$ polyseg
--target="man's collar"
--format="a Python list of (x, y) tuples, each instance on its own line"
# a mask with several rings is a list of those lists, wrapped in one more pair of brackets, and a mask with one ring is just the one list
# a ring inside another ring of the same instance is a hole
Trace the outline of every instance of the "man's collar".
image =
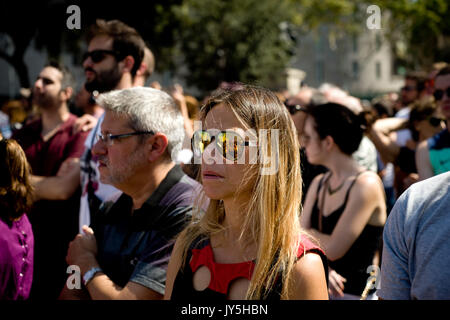
[(146, 205), (154, 206), (158, 206), (161, 200), (174, 185), (179, 182), (181, 178), (185, 175), (180, 165), (175, 165), (167, 174), (165, 178), (161, 182), (157, 188), (145, 202)]

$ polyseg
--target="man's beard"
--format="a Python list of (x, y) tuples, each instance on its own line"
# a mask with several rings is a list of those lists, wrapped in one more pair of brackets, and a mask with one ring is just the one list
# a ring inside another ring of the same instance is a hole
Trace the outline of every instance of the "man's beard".
[(121, 78), (121, 74), (117, 65), (117, 63), (111, 70), (98, 72), (90, 68), (85, 69), (95, 73), (95, 78), (91, 81), (85, 83), (85, 87), (88, 92), (92, 92), (97, 91), (100, 93), (108, 92), (116, 88)]
[(99, 156), (98, 159), (105, 163), (108, 168), (108, 174), (102, 177), (100, 174), (100, 181), (105, 184), (109, 184), (118, 187), (122, 185), (128, 181), (135, 173), (137, 169), (141, 167), (145, 162), (145, 151), (140, 145), (129, 155), (128, 159), (127, 164), (123, 164), (118, 168), (111, 168), (108, 160), (107, 156)]
[(57, 104), (56, 98), (46, 95), (37, 95), (37, 94), (33, 96), (33, 100), (32, 100), (35, 105), (42, 109), (53, 109)]

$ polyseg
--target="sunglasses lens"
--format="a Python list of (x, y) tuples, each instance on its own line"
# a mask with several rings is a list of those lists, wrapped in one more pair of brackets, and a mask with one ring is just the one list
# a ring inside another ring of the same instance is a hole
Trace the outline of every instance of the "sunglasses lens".
[(430, 125), (435, 126), (433, 127), (438, 127), (440, 125), (441, 121), (441, 119), (435, 117), (431, 117), (429, 120)]
[(195, 156), (201, 156), (205, 149), (209, 144), (211, 141), (211, 137), (208, 132), (204, 131), (198, 131), (194, 133), (192, 141), (192, 146)]
[(292, 115), (296, 113), (296, 111), (295, 106), (288, 106), (289, 113)]
[(95, 51), (91, 53), (91, 58), (94, 63), (96, 63), (100, 62), (104, 59), (105, 55), (101, 52), (97, 51)]
[(221, 132), (217, 137), (217, 145), (219, 149), (222, 154), (226, 159), (234, 161), (240, 158), (243, 148), (242, 150), (243, 141), (242, 137), (234, 133), (230, 132)]
[(435, 98), (436, 101), (438, 101), (442, 99), (444, 92), (445, 91), (438, 89), (440, 90), (435, 90), (435, 92), (433, 94)]
[(105, 57), (105, 52), (102, 50), (95, 50), (93, 51), (84, 53), (83, 56), (83, 61), (90, 57), (91, 59), (94, 63), (98, 63), (102, 61)]

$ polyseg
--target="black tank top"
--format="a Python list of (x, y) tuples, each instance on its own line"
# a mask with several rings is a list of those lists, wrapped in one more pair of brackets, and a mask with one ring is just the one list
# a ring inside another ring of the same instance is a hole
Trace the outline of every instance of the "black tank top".
[[(367, 281), (370, 276), (367, 272), (367, 268), (372, 265), (373, 258), (376, 251), (380, 246), (383, 230), (383, 226), (374, 226), (367, 224), (361, 233), (344, 256), (336, 261), (329, 261), (329, 266), (342, 276), (348, 280), (345, 284), (344, 293), (357, 295), (361, 295), (365, 287)], [(331, 235), (341, 216), (345, 210), (350, 192), (353, 186), (361, 172), (355, 177), (347, 191), (344, 202), (341, 206), (326, 217), (322, 215), (322, 228), (321, 232), (325, 234)], [(325, 173), (319, 183), (316, 200), (311, 215), (311, 227), (318, 230), (319, 228), (319, 209), (318, 204), (319, 192), (322, 186), (325, 175)]]

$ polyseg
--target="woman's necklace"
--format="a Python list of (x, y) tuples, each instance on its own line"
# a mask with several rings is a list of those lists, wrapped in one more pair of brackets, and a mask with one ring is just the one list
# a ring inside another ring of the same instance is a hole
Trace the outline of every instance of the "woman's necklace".
[(336, 188), (334, 190), (332, 189), (330, 184), (331, 176), (330, 174), (330, 177), (327, 182), (328, 187), (327, 189), (329, 194), (332, 195), (339, 191), (342, 188), (346, 181), (346, 179), (344, 179), (342, 183)]

